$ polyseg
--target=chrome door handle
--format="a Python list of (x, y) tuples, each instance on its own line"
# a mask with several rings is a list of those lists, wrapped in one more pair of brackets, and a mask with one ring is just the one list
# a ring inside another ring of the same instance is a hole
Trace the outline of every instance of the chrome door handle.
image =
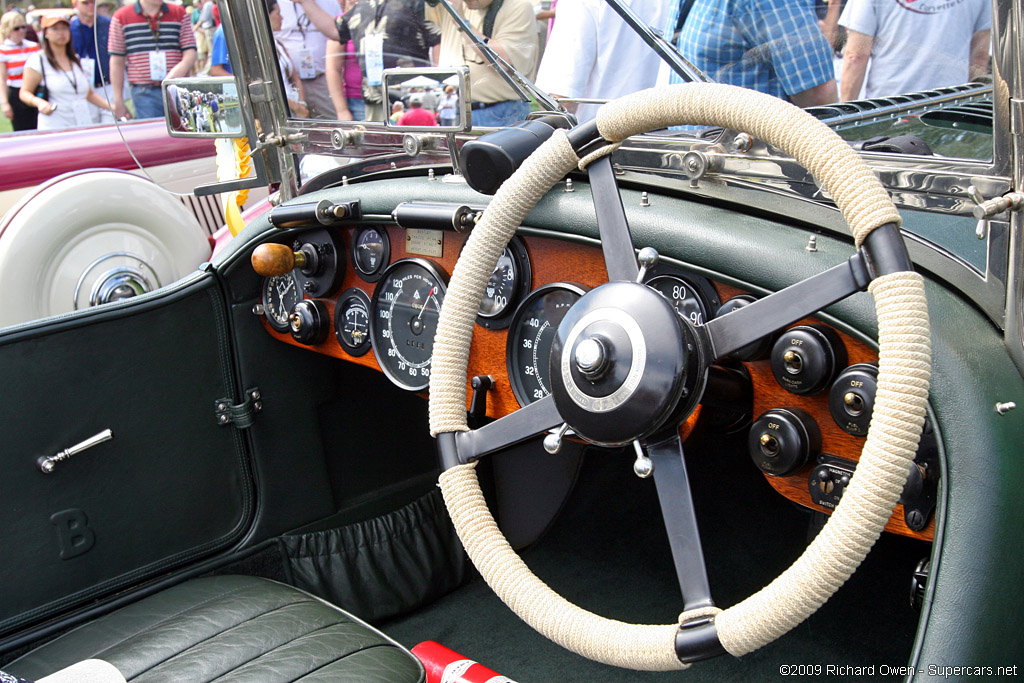
[(51, 456), (42, 456), (37, 459), (38, 468), (45, 474), (49, 474), (53, 472), (57, 464), (92, 447), (109, 440), (113, 438), (112, 430), (108, 428), (93, 436), (79, 443), (69, 447)]

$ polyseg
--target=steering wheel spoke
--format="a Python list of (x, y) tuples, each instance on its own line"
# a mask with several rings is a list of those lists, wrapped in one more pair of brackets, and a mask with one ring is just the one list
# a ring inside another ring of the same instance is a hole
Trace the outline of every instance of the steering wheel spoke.
[(678, 579), (684, 602), (684, 611), (713, 606), (707, 574), (686, 466), (681, 437), (677, 433), (666, 440), (647, 446), (647, 454), (653, 464), (656, 487)]
[(699, 329), (707, 338), (713, 359), (719, 360), (733, 352), (777, 330), (866, 288), (871, 279), (863, 258), (859, 253), (852, 256), (848, 261), (741, 308), (737, 308), (728, 314), (709, 321)]
[(639, 271), (629, 228), (621, 198), (619, 194), (610, 157), (606, 156), (593, 162), (588, 168), (601, 243), (609, 281), (636, 281)]
[(457, 432), (439, 436), (439, 445), (442, 451), (442, 463), (445, 469), (461, 464), (466, 464), (486, 455), (497, 452), (557, 427), (563, 422), (551, 396), (547, 396), (489, 424), (474, 430)]

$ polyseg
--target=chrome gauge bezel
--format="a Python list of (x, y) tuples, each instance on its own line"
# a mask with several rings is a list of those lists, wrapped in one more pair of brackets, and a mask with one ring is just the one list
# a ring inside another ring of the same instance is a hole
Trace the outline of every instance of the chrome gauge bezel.
[[(388, 266), (391, 255), (391, 248), (386, 226), (382, 225), (365, 225), (357, 228), (352, 236), (350, 254), (354, 269), (361, 279), (367, 282), (377, 282), (382, 276), (383, 272)], [(372, 230), (380, 236), (383, 247), (381, 260), (377, 267), (368, 271), (361, 268), (358, 256), (358, 247), (361, 236)]]
[[(557, 282), (538, 287), (522, 300), (512, 318), (506, 342), (506, 368), (513, 393), (520, 406), (524, 407), (541, 398), (532, 396), (531, 390), (525, 387), (518, 371), (516, 354), (520, 351), (521, 343), (524, 337), (520, 331), (525, 324), (525, 319), (531, 306), (540, 299), (554, 292), (569, 292), (576, 295), (576, 301), (590, 289), (579, 284), (566, 282)], [(549, 367), (540, 368), (536, 363), (533, 367), (533, 372), (543, 372), (550, 385), (551, 372)], [(553, 337), (560, 321), (553, 322), (549, 321), (549, 334)], [(549, 360), (537, 358), (539, 364), (547, 365)]]
[[(402, 388), (411, 391), (422, 391), (428, 387), (431, 357), (424, 363), (405, 363), (418, 369), (417, 378), (423, 381), (411, 381), (409, 370), (400, 366), (405, 360), (398, 348), (402, 343), (395, 344), (393, 335), (394, 321), (390, 316), (393, 310), (393, 303), (388, 312), (390, 317), (381, 316), (382, 299), (386, 299), (387, 292), (392, 290), (392, 276), (396, 271), (406, 268), (419, 269), (421, 278), (431, 281), (431, 287), (437, 287), (434, 297), (438, 305), (442, 305), (448, 282), (448, 276), (433, 262), (420, 258), (406, 258), (393, 263), (383, 270), (372, 297), (370, 311), (370, 327), (371, 345), (380, 368), (393, 383)], [(436, 312), (428, 318), (429, 324), (418, 337), (431, 353), (437, 324)], [(388, 349), (393, 349), (395, 354), (389, 354)]]
[[(347, 290), (340, 295), (335, 306), (334, 321), (335, 334), (340, 347), (348, 354), (355, 357), (362, 356), (371, 349), (371, 336), (369, 328), (369, 323), (371, 316), (371, 301), (369, 296), (359, 288), (354, 287)], [(360, 344), (352, 345), (344, 331), (344, 327), (348, 322), (348, 313), (360, 307), (366, 312), (366, 336)]]
[[(278, 332), (286, 333), (290, 331), (290, 325), (289, 316), (295, 305), (304, 299), (298, 280), (293, 270), (285, 274), (264, 278), (261, 287), (261, 297), (263, 314), (271, 328)], [(279, 307), (274, 304), (275, 298), (279, 299), (284, 295), (279, 289), (271, 289), (275, 283), (290, 280), (292, 286), (286, 287), (285, 292), (291, 292), (295, 293), (294, 302), (287, 306), (282, 319), (276, 318), (272, 311)]]
[[(497, 330), (509, 327), (520, 302), (529, 291), (532, 286), (532, 268), (528, 252), (522, 240), (514, 235), (503, 251), (502, 256), (508, 255), (511, 260), (515, 271), (508, 302), (501, 310), (490, 314), (479, 312), (475, 322), (486, 329)], [(498, 271), (496, 266), (492, 279)], [(485, 287), (484, 297), (487, 298), (487, 291)]]

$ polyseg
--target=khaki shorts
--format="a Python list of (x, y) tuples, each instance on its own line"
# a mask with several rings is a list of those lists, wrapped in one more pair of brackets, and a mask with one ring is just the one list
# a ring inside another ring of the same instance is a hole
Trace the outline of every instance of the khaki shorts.
[(203, 29), (197, 27), (194, 32), (196, 41), (196, 49), (198, 54), (208, 55), (211, 50), (211, 42), (210, 31)]

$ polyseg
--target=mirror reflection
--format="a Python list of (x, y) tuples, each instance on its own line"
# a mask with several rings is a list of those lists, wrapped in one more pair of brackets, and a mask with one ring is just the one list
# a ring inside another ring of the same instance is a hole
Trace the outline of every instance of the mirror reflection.
[(338, 120), (384, 121), (391, 113), (384, 105), (381, 88), (384, 70), (399, 67), (429, 67), (434, 62), (430, 50), (440, 42), (440, 32), (424, 19), (424, 0), (282, 0), (279, 4), (281, 23), (274, 35), (301, 80), (303, 101), (311, 117)]
[(209, 78), (205, 79), (169, 79), (164, 81), (163, 88), (168, 131), (172, 137), (237, 137), (243, 135), (243, 125), (237, 91), (237, 87), (233, 78)]
[(384, 90), (387, 94), (390, 114), (386, 122), (388, 126), (408, 128), (428, 128), (440, 130), (455, 131), (465, 129), (468, 118), (466, 111), (467, 88), (465, 84), (465, 70), (437, 69), (388, 70), (384, 74)]

